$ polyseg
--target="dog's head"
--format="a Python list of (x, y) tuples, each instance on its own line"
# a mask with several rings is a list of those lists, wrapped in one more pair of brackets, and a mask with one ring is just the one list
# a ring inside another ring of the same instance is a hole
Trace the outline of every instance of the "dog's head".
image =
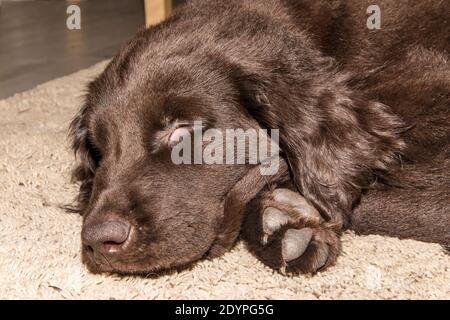
[[(218, 255), (230, 247), (238, 235), (240, 223), (239, 199), (233, 197), (238, 194), (247, 196), (246, 201), (263, 186), (267, 178), (260, 180), (258, 172), (252, 175), (254, 191), (248, 189), (248, 181), (240, 187), (248, 190), (237, 190), (240, 181), (251, 173), (253, 165), (245, 164), (215, 163), (209, 164), (195, 158), (198, 148), (192, 140), (192, 155), (183, 154), (186, 150), (174, 152), (179, 142), (188, 140), (213, 128), (218, 130), (259, 128), (257, 121), (246, 112), (240, 90), (236, 90), (236, 75), (212, 58), (177, 57), (160, 60), (148, 58), (149, 62), (144, 62), (129, 52), (122, 52), (89, 87), (85, 103), (71, 125), (73, 148), (82, 162), (75, 172), (81, 184), (78, 202), (80, 212), (83, 216), (83, 260), (92, 272), (111, 271), (126, 273), (148, 272), (185, 265), (202, 257)], [(174, 162), (173, 153), (190, 160), (192, 164)], [(227, 200), (233, 202), (227, 216)]]

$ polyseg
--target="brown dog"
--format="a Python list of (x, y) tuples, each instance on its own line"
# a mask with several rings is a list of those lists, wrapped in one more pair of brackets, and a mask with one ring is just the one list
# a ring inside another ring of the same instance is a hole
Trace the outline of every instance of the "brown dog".
[[(93, 272), (145, 273), (186, 265), (203, 257), (215, 257), (229, 250), (241, 231), (253, 252), (268, 265), (289, 272), (315, 272), (334, 264), (340, 251), (339, 234), (347, 227), (362, 233), (378, 233), (450, 245), (450, 61), (450, 13), (444, 1), (376, 1), (381, 11), (381, 29), (369, 30), (367, 23), (369, 2), (364, 0), (337, 1), (263, 0), (194, 1), (176, 10), (168, 20), (153, 28), (141, 32), (123, 47), (101, 75), (90, 84), (85, 104), (72, 124), (73, 148), (82, 160), (75, 174), (81, 181), (78, 211), (83, 214), (83, 260)], [(206, 128), (279, 128), (283, 161), (277, 174), (263, 178), (255, 165), (175, 165), (171, 159), (172, 141), (178, 129), (191, 130), (195, 120), (202, 120)]]

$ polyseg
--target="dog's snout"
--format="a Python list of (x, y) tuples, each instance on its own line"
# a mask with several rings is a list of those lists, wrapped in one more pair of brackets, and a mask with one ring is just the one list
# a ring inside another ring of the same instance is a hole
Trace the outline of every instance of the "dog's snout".
[(85, 225), (82, 231), (82, 238), (83, 244), (87, 246), (92, 251), (97, 251), (103, 253), (112, 253), (122, 251), (126, 242), (130, 235), (131, 226), (130, 223), (124, 220), (114, 219), (116, 220), (109, 220), (93, 224)]

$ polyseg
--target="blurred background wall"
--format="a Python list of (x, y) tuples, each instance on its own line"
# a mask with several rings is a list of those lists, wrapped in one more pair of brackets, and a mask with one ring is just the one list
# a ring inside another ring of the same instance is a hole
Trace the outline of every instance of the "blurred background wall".
[[(74, 72), (111, 57), (116, 53), (121, 44), (128, 40), (141, 28), (145, 25), (144, 0), (86, 0), (76, 1), (54, 0), (2, 0), (0, 8), (0, 99), (31, 88), (42, 82)], [(69, 30), (66, 25), (66, 21), (69, 16), (66, 8), (73, 3), (79, 6), (81, 11), (81, 30)], [(174, 1), (174, 7), (183, 1)]]

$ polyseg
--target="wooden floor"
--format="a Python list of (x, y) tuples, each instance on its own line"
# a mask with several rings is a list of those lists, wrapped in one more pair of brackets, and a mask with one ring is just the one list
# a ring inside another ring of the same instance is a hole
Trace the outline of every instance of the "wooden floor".
[[(0, 98), (4, 98), (16, 93), (29, 89), (45, 81), (74, 72), (114, 55), (122, 43), (133, 36), (139, 28), (144, 26), (143, 0), (104, 0), (60, 1), (36, 0), (34, 1), (3, 2), (0, 11)], [(66, 12), (67, 6), (72, 3), (79, 5), (81, 9), (81, 30), (68, 30), (66, 26), (66, 20), (68, 16)]]

